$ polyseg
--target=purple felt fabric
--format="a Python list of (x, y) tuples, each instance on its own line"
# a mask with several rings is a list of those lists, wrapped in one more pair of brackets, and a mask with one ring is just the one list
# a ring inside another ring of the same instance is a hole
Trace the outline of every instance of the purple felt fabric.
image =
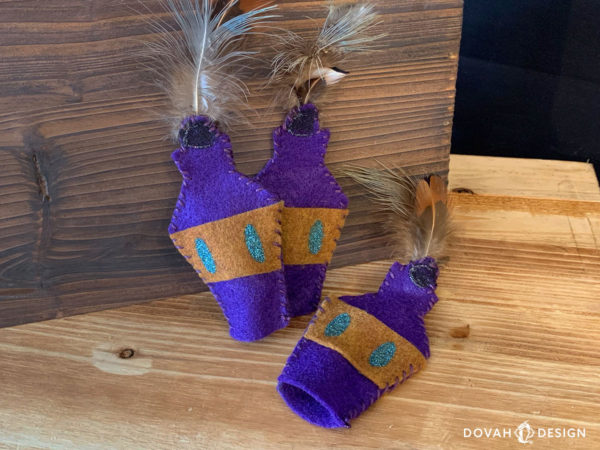
[[(255, 180), (259, 182), (268, 190), (279, 196), (287, 207), (331, 208), (346, 209), (349, 201), (326, 166), (324, 160), (330, 135), (329, 130), (320, 128), (317, 108), (312, 104), (307, 104), (298, 108), (294, 108), (287, 116), (282, 126), (274, 130), (273, 135), (274, 150), (272, 158), (268, 161), (263, 169), (256, 175)], [(290, 123), (295, 116), (304, 113), (313, 113), (314, 127), (312, 134), (301, 136), (292, 134), (288, 129)]]
[(259, 183), (250, 179), (236, 170), (233, 158), (229, 136), (221, 132), (207, 119), (201, 116), (193, 116), (185, 120), (182, 126), (194, 120), (206, 122), (215, 136), (213, 145), (207, 148), (180, 147), (172, 153), (172, 158), (183, 177), (183, 181), (176, 209), (169, 227), (169, 234), (195, 226), (214, 221), (259, 208), (277, 203), (281, 200)]
[(301, 338), (288, 360), (284, 369), (278, 380), (278, 391), (290, 408), (301, 417), (313, 424), (328, 428), (349, 427), (349, 421), (359, 414), (378, 398), (380, 394), (380, 390), (375, 383), (362, 375), (340, 354), (311, 340)]
[(359, 296), (344, 296), (339, 299), (351, 305), (362, 309), (375, 317), (413, 344), (427, 359), (429, 355), (429, 345), (423, 319), (424, 315), (431, 309), (437, 300), (435, 292), (436, 285), (425, 288), (417, 286), (411, 281), (409, 273), (411, 265), (420, 264), (429, 265), (435, 270), (436, 278), (439, 271), (435, 262), (431, 257), (426, 259), (409, 263), (405, 265), (395, 262), (390, 268), (377, 293), (369, 293)]
[(325, 264), (310, 264), (306, 265), (284, 265), (285, 278), (287, 286), (288, 312), (291, 317), (294, 317), (313, 313), (317, 308), (320, 301), (321, 292), (326, 273), (327, 267)]
[(230, 334), (234, 339), (242, 341), (252, 341), (260, 339), (287, 325), (289, 320), (285, 309), (286, 301), (284, 276), (281, 270), (267, 273), (238, 278), (221, 282), (209, 283), (209, 288), (219, 303), (230, 326)]
[[(273, 131), (274, 152), (272, 157), (254, 179), (283, 200), (286, 207), (300, 207), (346, 209), (348, 205), (348, 199), (331, 173), (327, 168), (324, 160), (330, 135), (329, 130), (320, 128), (317, 107), (312, 104), (307, 104), (291, 110), (281, 126)], [(314, 312), (319, 301), (327, 267), (323, 264), (313, 268), (308, 265), (300, 265), (294, 268), (286, 265), (286, 282), (289, 286), (288, 295), (294, 294), (288, 299), (291, 317)], [(302, 131), (297, 128), (298, 117), (303, 118)], [(316, 273), (318, 278), (310, 279)]]
[[(290, 408), (301, 417), (313, 424), (328, 428), (349, 426), (349, 421), (363, 412), (382, 394), (396, 388), (395, 384), (382, 389), (361, 374), (340, 354), (315, 342), (302, 337), (287, 362), (278, 380), (278, 391)], [(429, 345), (423, 321), (423, 317), (437, 301), (435, 292), (438, 269), (432, 257), (421, 260), (412, 262), (405, 266), (396, 262), (391, 267), (378, 292), (354, 297), (349, 296), (339, 297), (342, 301), (361, 309), (374, 316), (417, 347), (425, 357), (429, 358)], [(409, 274), (412, 266), (426, 267), (431, 270), (431, 285), (424, 287), (417, 286)], [(367, 335), (370, 330), (363, 330)]]
[[(182, 122), (182, 131), (191, 125), (204, 125), (208, 130), (200, 128), (201, 139), (209, 140), (210, 145), (201, 148), (185, 145), (180, 133), (180, 148), (173, 152), (172, 157), (183, 178), (182, 186), (175, 210), (168, 230), (170, 234), (195, 226), (222, 219), (238, 214), (274, 204), (280, 201), (277, 196), (271, 193), (258, 183), (250, 179), (235, 169), (229, 137), (218, 130), (210, 120), (201, 116), (191, 116)], [(268, 273), (208, 284), (211, 291), (216, 297), (228, 320), (232, 337), (239, 340), (248, 341), (259, 339), (287, 325), (289, 318), (286, 307), (287, 302), (283, 269), (283, 264), (281, 269)]]

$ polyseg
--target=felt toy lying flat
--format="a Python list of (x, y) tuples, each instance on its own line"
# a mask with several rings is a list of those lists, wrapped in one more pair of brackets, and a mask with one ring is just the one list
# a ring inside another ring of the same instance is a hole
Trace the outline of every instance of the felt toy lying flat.
[(414, 183), (389, 171), (379, 172), (362, 169), (348, 173), (362, 183), (375, 195), (375, 199), (393, 212), (392, 226), (399, 241), (397, 256), (411, 261), (404, 265), (396, 261), (390, 268), (378, 291), (362, 295), (326, 298), (295, 348), (278, 380), (278, 391), (291, 409), (300, 416), (313, 424), (328, 428), (345, 427), (380, 397), (423, 368), (430, 353), (423, 317), (438, 300), (435, 293), (438, 268), (434, 257), (443, 254), (444, 244), (451, 229), (443, 180), (436, 177)]
[(214, 11), (211, 0), (168, 0), (166, 4), (182, 34), (170, 34), (171, 26), (161, 21), (154, 26), (163, 39), (148, 45), (156, 64), (155, 69), (173, 105), (172, 114), (180, 147), (171, 155), (183, 178), (180, 194), (169, 228), (169, 234), (176, 247), (195, 269), (217, 299), (229, 323), (231, 336), (244, 342), (259, 339), (288, 324), (284, 275), (281, 258), (281, 216), (282, 204), (276, 196), (235, 169), (229, 137), (219, 129), (219, 124), (231, 124), (245, 99), (246, 91), (243, 83), (236, 75), (239, 67), (247, 61), (249, 53), (238, 49), (243, 36), (268, 17), (264, 13), (272, 9), (266, 8), (227, 18), (236, 1), (229, 1), (221, 11)]
[(324, 159), (330, 135), (329, 130), (320, 128), (318, 109), (312, 102), (319, 98), (324, 88), (340, 81), (347, 73), (339, 68), (351, 54), (369, 49), (370, 44), (379, 37), (371, 34), (376, 17), (370, 4), (345, 4), (335, 7), (332, 2), (326, 19), (321, 29), (313, 36), (301, 36), (291, 32), (286, 35), (273, 60), (272, 84), (281, 86), (276, 101), (290, 109), (282, 125), (273, 132), (274, 154), (256, 178), (265, 188), (278, 195), (284, 203), (283, 216), (283, 257), (288, 300), (288, 311), (292, 317), (314, 312), (319, 302), (326, 272), (346, 217), (348, 201), (335, 179), (325, 165)]

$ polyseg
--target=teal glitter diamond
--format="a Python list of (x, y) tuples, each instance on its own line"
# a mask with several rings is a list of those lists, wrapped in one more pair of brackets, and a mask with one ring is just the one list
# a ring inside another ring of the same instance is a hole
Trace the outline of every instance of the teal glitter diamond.
[(314, 255), (318, 254), (321, 249), (324, 235), (324, 229), (323, 224), (320, 220), (316, 220), (309, 231), (308, 246), (310, 253)]
[(262, 264), (265, 260), (265, 256), (263, 246), (259, 235), (256, 229), (252, 224), (248, 224), (246, 227), (244, 232), (245, 236), (245, 242), (248, 250), (253, 259)]
[(341, 313), (330, 321), (326, 327), (324, 333), (325, 336), (330, 337), (335, 337), (341, 335), (348, 327), (350, 325), (351, 319), (350, 315), (347, 313)]
[(392, 342), (386, 342), (375, 349), (371, 354), (369, 359), (369, 363), (375, 367), (383, 367), (387, 365), (391, 361), (395, 354), (396, 350), (396, 345)]

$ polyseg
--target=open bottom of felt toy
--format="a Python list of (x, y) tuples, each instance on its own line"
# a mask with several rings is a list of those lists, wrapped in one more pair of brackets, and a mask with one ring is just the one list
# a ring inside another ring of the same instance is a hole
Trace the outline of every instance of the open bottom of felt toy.
[(380, 395), (380, 391), (376, 385), (357, 371), (341, 354), (320, 344), (302, 337), (298, 343), (278, 380), (278, 391), (292, 411), (312, 424), (327, 428), (349, 427), (349, 421), (360, 414), (365, 409)]
[(308, 392), (302, 386), (296, 386), (290, 382), (280, 382), (278, 385), (278, 391), (288, 406), (298, 415), (311, 423), (322, 427), (329, 428), (349, 427), (349, 425), (341, 418), (324, 402), (316, 395)]

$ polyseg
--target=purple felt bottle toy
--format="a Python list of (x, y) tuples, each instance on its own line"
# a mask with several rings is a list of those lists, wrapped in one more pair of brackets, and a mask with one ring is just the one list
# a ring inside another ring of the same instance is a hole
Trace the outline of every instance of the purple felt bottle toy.
[(301, 417), (313, 424), (328, 428), (345, 427), (380, 397), (423, 368), (430, 354), (428, 338), (423, 318), (438, 300), (435, 293), (439, 271), (435, 258), (442, 256), (445, 242), (451, 230), (445, 183), (438, 177), (432, 176), (429, 182), (422, 180), (417, 183), (398, 176), (391, 170), (354, 169), (346, 173), (365, 185), (376, 201), (390, 211), (390, 223), (394, 228), (397, 240), (396, 255), (411, 261), (407, 264), (393, 263), (378, 291), (361, 295), (326, 298), (322, 304), (289, 358), (278, 381), (278, 391), (290, 408)]
[(336, 4), (330, 3), (328, 15), (321, 29), (313, 37), (288, 33), (273, 59), (272, 84), (281, 86), (277, 99), (282, 99), (288, 112), (283, 124), (273, 132), (274, 155), (255, 179), (284, 200), (283, 221), (283, 258), (290, 316), (296, 316), (314, 312), (319, 302), (327, 268), (331, 259), (347, 215), (348, 200), (325, 164), (325, 155), (329, 139), (329, 130), (320, 128), (319, 114), (314, 102), (325, 88), (340, 81), (347, 73), (339, 68), (350, 54), (367, 50), (372, 42), (381, 36), (370, 35), (377, 17), (371, 4)]
[(217, 129), (210, 119), (200, 116), (192, 116), (183, 121), (179, 135), (181, 147), (171, 155), (183, 178), (182, 187), (169, 228), (169, 233), (175, 245), (188, 260), (208, 286), (220, 305), (229, 323), (231, 336), (238, 340), (249, 341), (259, 339), (286, 325), (288, 321), (286, 309), (285, 283), (281, 263), (281, 234), (280, 225), (282, 202), (261, 186), (235, 170), (229, 137)]
[(171, 114), (180, 146), (171, 156), (184, 179), (169, 228), (169, 234), (175, 246), (194, 268), (210, 289), (219, 303), (229, 323), (231, 337), (244, 341), (252, 341), (263, 337), (288, 324), (284, 274), (282, 266), (281, 237), (282, 202), (274, 195), (236, 170), (228, 135), (219, 130), (219, 126), (230, 125), (237, 118), (246, 98), (247, 90), (239, 75), (241, 67), (246, 65), (251, 52), (239, 48), (244, 36), (271, 16), (263, 14), (273, 9), (269, 7), (234, 15), (235, 0), (227, 2), (170, 0), (164, 4), (177, 26), (172, 28), (168, 22), (158, 18), (153, 28), (158, 34), (158, 39), (147, 44), (160, 85), (164, 87), (172, 106)]
[(317, 108), (311, 103), (293, 109), (287, 116), (283, 125), (273, 132), (274, 150), (273, 157), (255, 178), (266, 188), (277, 193), (284, 203), (283, 216), (283, 251), (284, 265), (290, 316), (296, 316), (314, 312), (319, 302), (327, 267), (333, 253), (347, 214), (348, 199), (325, 165), (324, 159), (329, 139), (329, 130), (320, 128)]
[(305, 333), (296, 346), (278, 380), (278, 391), (291, 409), (301, 417), (313, 424), (329, 428), (349, 426), (350, 420), (358, 416), (382, 395), (424, 367), (429, 356), (429, 345), (423, 318), (437, 300), (435, 290), (438, 271), (433, 258), (426, 259), (404, 265), (394, 262), (378, 292), (352, 297), (326, 298)]

